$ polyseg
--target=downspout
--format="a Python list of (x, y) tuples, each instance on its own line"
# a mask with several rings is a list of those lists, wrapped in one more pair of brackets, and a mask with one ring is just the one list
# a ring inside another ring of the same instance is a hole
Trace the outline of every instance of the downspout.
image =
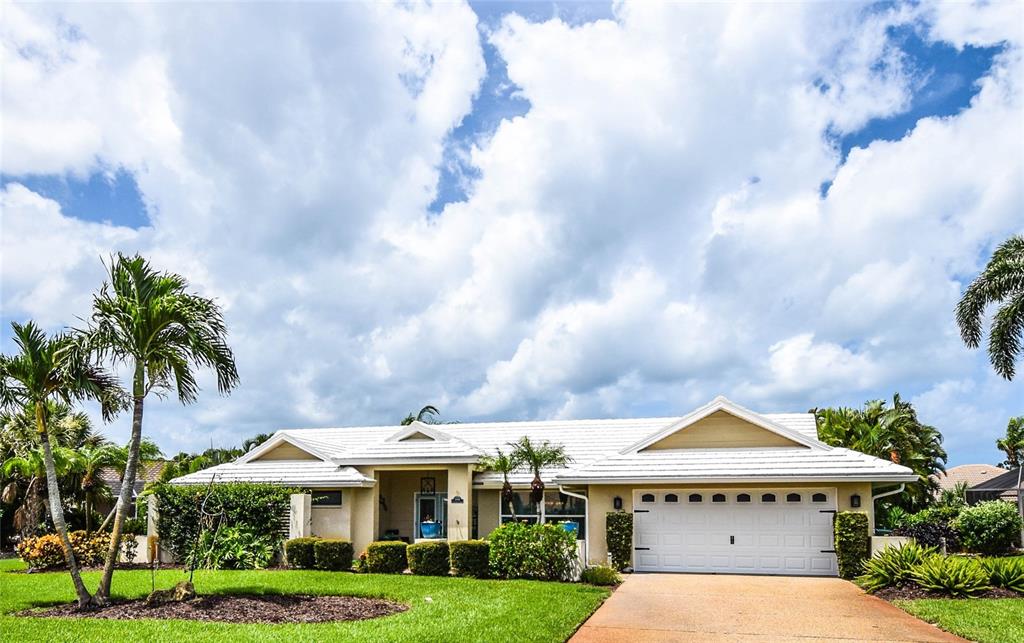
[[(872, 495), (872, 521), (874, 522), (875, 503), (878, 499), (902, 493), (905, 489), (906, 483), (900, 483), (900, 485), (895, 489), (875, 495)], [(874, 524), (874, 529), (877, 529), (877, 523)], [(878, 533), (874, 531), (871, 533), (875, 534)]]
[[(568, 496), (580, 499), (584, 501), (585, 511), (585, 520), (589, 523), (590, 514), (589, 507), (589, 500), (587, 496), (566, 490), (563, 485), (559, 484), (558, 488), (560, 492)], [(585, 544), (585, 554), (583, 563), (585, 567), (589, 564), (589, 552), (590, 530), (589, 525), (585, 525), (585, 536), (584, 540)]]

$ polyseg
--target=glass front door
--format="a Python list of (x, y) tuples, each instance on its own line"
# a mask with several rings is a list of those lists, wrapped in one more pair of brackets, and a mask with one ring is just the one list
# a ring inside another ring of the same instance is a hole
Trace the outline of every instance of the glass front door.
[(416, 493), (414, 504), (414, 532), (416, 538), (446, 538), (446, 517), (447, 493), (428, 494), (424, 493)]

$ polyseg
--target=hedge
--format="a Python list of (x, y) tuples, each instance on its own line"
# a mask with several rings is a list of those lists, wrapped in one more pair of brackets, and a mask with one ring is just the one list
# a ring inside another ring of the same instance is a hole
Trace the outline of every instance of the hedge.
[(286, 560), (289, 566), (298, 569), (312, 569), (316, 567), (315, 545), (319, 538), (303, 537), (293, 539), (286, 541), (284, 545)]
[(632, 558), (633, 538), (633, 514), (622, 512), (608, 512), (606, 516), (606, 537), (607, 549), (611, 557), (612, 567), (619, 571), (623, 570), (629, 566)]
[[(290, 507), (290, 495), (298, 490), (268, 484), (248, 483), (221, 483), (213, 485), (205, 510), (207, 514), (217, 514), (223, 512), (226, 526), (238, 527), (255, 535), (273, 538), (275, 543), (280, 543), (280, 517), (288, 512)], [(159, 520), (157, 525), (161, 543), (182, 560), (188, 555), (197, 539), (202, 524), (200, 508), (211, 487), (196, 485), (187, 486), (164, 484), (156, 487), (155, 494), (159, 501)]]
[(369, 573), (402, 573), (408, 565), (407, 558), (407, 544), (400, 541), (380, 541), (370, 543), (367, 548), (366, 568)]
[(455, 575), (479, 578), (486, 578), (489, 574), (489, 554), (490, 544), (484, 540), (467, 540), (465, 541), (457, 541), (449, 543), (450, 551), (450, 565)]
[(443, 540), (435, 542), (423, 542), (409, 545), (407, 549), (408, 565), (411, 572), (416, 575), (433, 576), (447, 576), (450, 570), (450, 553), (449, 544)]
[(315, 563), (317, 569), (332, 571), (346, 571), (351, 569), (353, 561), (353, 547), (350, 541), (336, 539), (316, 539), (313, 544)]
[(840, 512), (835, 515), (835, 547), (838, 564), (839, 576), (848, 580), (857, 577), (862, 571), (864, 563), (869, 557), (870, 547), (869, 524), (867, 515), (859, 512)]
[(1008, 553), (1020, 538), (1021, 520), (1016, 504), (998, 500), (992, 500), (964, 509), (953, 523), (960, 535), (962, 545), (970, 552), (994, 555)]
[(495, 529), (489, 536), (490, 546), (489, 559), (491, 575), (501, 578), (527, 578), (545, 580), (570, 580), (576, 561), (576, 536), (559, 525), (549, 524), (529, 524), (518, 522), (508, 522)]

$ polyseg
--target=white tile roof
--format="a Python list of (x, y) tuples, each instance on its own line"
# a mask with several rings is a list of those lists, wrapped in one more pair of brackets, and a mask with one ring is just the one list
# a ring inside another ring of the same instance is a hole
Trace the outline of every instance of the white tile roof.
[[(278, 476), (290, 484), (303, 484), (295, 478), (335, 477), (339, 486), (366, 485), (368, 480), (348, 465), (435, 462), (474, 462), (480, 455), (511, 450), (510, 444), (527, 435), (534, 442), (548, 441), (562, 446), (573, 461), (567, 468), (542, 472), (546, 482), (570, 481), (581, 484), (588, 480), (740, 480), (752, 477), (777, 481), (787, 478), (813, 479), (910, 480), (914, 477), (908, 468), (845, 449), (834, 449), (818, 442), (814, 416), (807, 413), (755, 414), (787, 430), (804, 436), (809, 447), (762, 449), (694, 449), (647, 451), (623, 455), (625, 449), (695, 414), (679, 417), (624, 419), (462, 423), (419, 426), (440, 439), (398, 441), (418, 427), (377, 426), (283, 430), (258, 449), (242, 457), (243, 462), (274, 446), (275, 440), (284, 439), (300, 447), (304, 446), (330, 461), (254, 461), (223, 465), (225, 474), (237, 479), (264, 480)], [(753, 414), (721, 397), (697, 411), (710, 413), (723, 408)], [(501, 485), (501, 475), (493, 472), (478, 472), (474, 483), (486, 486)], [(526, 485), (533, 478), (529, 471), (519, 471), (509, 477), (514, 485)], [(174, 482), (193, 483), (209, 481), (192, 474)]]
[(216, 482), (259, 482), (301, 487), (318, 486), (371, 486), (375, 480), (364, 476), (357, 470), (351, 467), (340, 467), (332, 462), (312, 461), (269, 460), (265, 461), (248, 462), (243, 464), (229, 463), (212, 467), (174, 479), (173, 484), (194, 485), (208, 484), (214, 476)]

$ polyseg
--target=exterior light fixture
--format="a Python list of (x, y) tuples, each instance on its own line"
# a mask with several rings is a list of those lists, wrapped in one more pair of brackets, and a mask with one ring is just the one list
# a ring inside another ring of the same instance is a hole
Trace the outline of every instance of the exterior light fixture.
[(853, 508), (857, 508), (861, 507), (861, 496), (858, 494), (854, 494), (850, 496), (850, 506)]

